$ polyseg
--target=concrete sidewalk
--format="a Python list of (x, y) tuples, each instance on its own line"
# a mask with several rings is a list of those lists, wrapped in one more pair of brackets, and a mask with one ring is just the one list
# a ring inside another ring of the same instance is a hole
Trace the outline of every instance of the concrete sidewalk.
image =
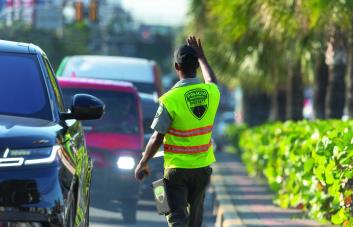
[(306, 218), (301, 210), (293, 209), (283, 209), (273, 205), (272, 199), (274, 195), (269, 189), (265, 182), (261, 182), (261, 180), (249, 177), (246, 172), (245, 166), (242, 164), (240, 159), (235, 154), (217, 153), (217, 163), (213, 165), (214, 173), (212, 179), (212, 185), (214, 193), (214, 197), (215, 213), (217, 218), (216, 223), (216, 227), (241, 226), (320, 226), (320, 224)]

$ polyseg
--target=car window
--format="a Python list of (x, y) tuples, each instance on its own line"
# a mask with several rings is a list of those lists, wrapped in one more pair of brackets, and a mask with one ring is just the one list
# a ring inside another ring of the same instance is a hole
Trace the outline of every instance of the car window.
[(64, 111), (64, 106), (61, 94), (60, 89), (59, 87), (56, 79), (51, 66), (47, 58), (44, 58), (44, 61), (46, 69), (47, 70), (50, 81), (54, 90), (55, 97), (60, 109), (60, 111)]
[(142, 93), (153, 94), (156, 92), (157, 92), (157, 90), (154, 84), (152, 83), (135, 82), (132, 82), (135, 87), (136, 87), (138, 91)]
[(66, 88), (62, 88), (64, 99), (65, 106), (68, 108), (70, 107), (72, 101), (72, 97), (76, 94), (89, 94), (95, 96), (99, 98), (104, 102), (106, 107), (105, 112), (102, 118), (98, 121), (83, 121), (83, 125), (93, 131), (98, 132), (108, 132), (126, 134), (135, 134), (139, 132), (139, 118), (137, 106), (137, 101), (134, 95), (130, 93), (113, 91), (99, 90), (84, 89)]
[(5, 115), (11, 115), (23, 117), (38, 118), (43, 119), (52, 120), (52, 113), (44, 80), (42, 73), (40, 69), (37, 57), (34, 55), (24, 54), (0, 53), (0, 68), (1, 72), (0, 95), (0, 114)]

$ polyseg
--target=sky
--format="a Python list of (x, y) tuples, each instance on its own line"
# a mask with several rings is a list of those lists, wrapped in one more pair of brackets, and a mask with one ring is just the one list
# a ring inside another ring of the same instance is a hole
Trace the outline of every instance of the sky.
[(131, 13), (134, 18), (139, 21), (149, 24), (167, 25), (176, 26), (183, 25), (186, 21), (186, 16), (188, 9), (188, 0), (120, 0), (123, 7), (124, 8)]

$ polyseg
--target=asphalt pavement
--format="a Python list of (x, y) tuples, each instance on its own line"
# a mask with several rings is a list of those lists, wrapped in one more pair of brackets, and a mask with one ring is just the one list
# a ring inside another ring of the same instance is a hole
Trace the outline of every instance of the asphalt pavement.
[(137, 217), (137, 221), (136, 225), (127, 225), (123, 222), (121, 213), (117, 211), (121, 208), (119, 208), (119, 204), (113, 202), (105, 208), (96, 208), (93, 206), (91, 206), (90, 211), (90, 226), (95, 227), (100, 227), (107, 226), (105, 227), (113, 226), (117, 226), (121, 227), (126, 226), (157, 227), (166, 227), (165, 217), (157, 214), (153, 201), (145, 201), (147, 200), (139, 202)]
[[(134, 226), (139, 227), (166, 227), (167, 225), (165, 217), (157, 214), (155, 206), (154, 201), (146, 199), (139, 201), (137, 217), (137, 223), (134, 225), (128, 225), (123, 223), (122, 216), (120, 212), (119, 213), (120, 206), (118, 202), (111, 201), (111, 203), (97, 206), (96, 204), (99, 204), (99, 198), (91, 198), (90, 217), (90, 226), (95, 227), (108, 227), (112, 226), (125, 227), (130, 227)], [(213, 227), (215, 222), (215, 218), (212, 213), (213, 212), (212, 195), (211, 191), (209, 190), (206, 196), (205, 203), (204, 222), (203, 227)]]

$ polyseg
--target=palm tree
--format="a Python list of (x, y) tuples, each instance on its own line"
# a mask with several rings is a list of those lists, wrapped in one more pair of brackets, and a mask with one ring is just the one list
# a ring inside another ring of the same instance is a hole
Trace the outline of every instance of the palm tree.
[(326, 104), (326, 118), (336, 118), (340, 119), (343, 115), (343, 111), (345, 102), (345, 79), (347, 59), (347, 54), (345, 44), (345, 35), (338, 26), (333, 27), (328, 40), (326, 52), (326, 63), (328, 67), (328, 82)]
[(323, 53), (319, 53), (315, 63), (315, 70), (314, 75), (315, 73), (314, 84), (314, 117), (317, 119), (325, 119), (326, 114), (325, 113), (325, 106), (326, 95), (328, 80), (328, 68), (325, 62), (325, 57)]
[[(347, 95), (348, 99), (347, 103), (348, 109), (353, 109), (353, 108), (349, 108), (350, 102), (350, 97), (352, 93), (350, 84), (345, 85), (345, 80), (348, 63), (349, 72), (351, 67), (352, 62), (347, 61), (347, 35), (352, 31), (353, 1), (318, 0), (309, 0), (306, 5), (307, 9), (312, 12), (310, 17), (313, 30), (319, 31), (321, 34), (325, 34), (325, 60), (328, 70), (328, 78), (327, 91), (325, 103), (325, 115), (328, 118), (342, 118), (345, 101), (345, 90), (347, 90)], [(324, 66), (321, 71), (325, 74), (326, 72)], [(320, 105), (321, 109), (324, 105)], [(325, 81), (325, 75), (323, 75), (324, 79)], [(321, 92), (325, 90), (322, 88)], [(348, 77), (348, 83), (350, 80)]]
[(349, 118), (353, 118), (353, 11), (353, 4), (350, 0), (348, 5), (347, 8), (349, 9), (347, 19), (348, 22), (346, 26), (348, 29), (347, 36), (348, 36), (347, 41), (348, 49), (347, 47), (348, 52), (347, 73), (347, 79), (346, 100), (346, 105), (348, 113)]
[(353, 17), (352, 20), (351, 30), (349, 34), (348, 41), (348, 53), (347, 72), (347, 79), (346, 102), (347, 109), (349, 118), (353, 118)]

